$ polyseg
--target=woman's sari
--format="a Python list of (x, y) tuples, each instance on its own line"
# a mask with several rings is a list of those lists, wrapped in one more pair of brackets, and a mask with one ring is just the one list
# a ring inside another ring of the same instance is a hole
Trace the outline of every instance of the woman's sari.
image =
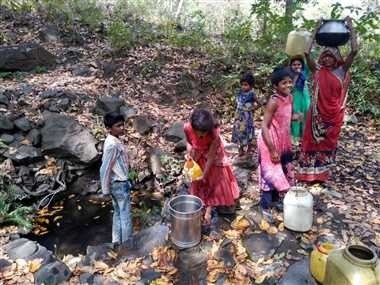
[[(291, 133), (293, 141), (297, 141), (302, 138), (302, 137), (306, 123), (306, 119), (308, 110), (310, 105), (310, 98), (307, 83), (307, 72), (303, 66), (301, 74), (298, 77), (295, 83), (294, 89), (292, 93), (293, 97), (293, 111), (292, 109), (293, 114), (299, 113), (303, 113), (303, 119), (300, 121), (292, 121), (291, 126)], [(303, 59), (301, 59), (303, 63)]]
[(349, 73), (344, 71), (342, 64), (343, 61), (337, 48), (328, 48), (321, 54), (320, 59), (327, 53), (335, 57), (337, 63), (336, 68), (332, 70), (322, 66), (318, 67), (313, 77), (313, 94), (311, 106), (307, 116), (305, 129), (301, 147), (301, 152), (299, 164), (298, 180), (305, 181), (325, 181), (329, 179), (330, 175), (330, 166), (335, 160), (337, 144), (344, 116), (344, 109), (345, 101), (350, 79)]

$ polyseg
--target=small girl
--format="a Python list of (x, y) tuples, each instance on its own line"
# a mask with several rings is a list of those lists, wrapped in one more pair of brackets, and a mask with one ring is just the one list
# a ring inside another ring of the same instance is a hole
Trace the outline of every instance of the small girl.
[(265, 215), (271, 215), (265, 211), (273, 206), (274, 202), (279, 202), (275, 206), (282, 210), (282, 201), (279, 201), (293, 184), (294, 176), (292, 162), (292, 156), (291, 133), (290, 128), (291, 124), (291, 120), (299, 120), (303, 116), (299, 114), (292, 115), (292, 97), (291, 93), (292, 87), (292, 80), (290, 72), (286, 69), (278, 69), (273, 73), (271, 81), (274, 88), (274, 93), (271, 97), (267, 105), (264, 115), (261, 132), (258, 137), (259, 169), (259, 182), (261, 193), (261, 204)]
[(199, 165), (203, 171), (203, 175), (202, 179), (191, 182), (190, 193), (202, 199), (206, 207), (205, 218), (208, 225), (211, 221), (211, 211), (213, 206), (231, 206), (235, 204), (235, 200), (239, 197), (239, 190), (237, 181), (232, 171), (231, 165), (227, 158), (220, 135), (220, 130), (215, 120), (210, 112), (205, 109), (197, 109), (193, 111), (190, 119), (190, 123), (186, 123), (184, 127), (187, 143), (187, 156), (195, 160)]
[(253, 90), (254, 79), (251, 73), (246, 73), (240, 81), (241, 87), (236, 95), (236, 105), (235, 120), (233, 129), (232, 134), (232, 142), (239, 144), (239, 156), (245, 155), (245, 148), (248, 153), (252, 150), (252, 142), (254, 135), (253, 115), (254, 111), (254, 107), (255, 103), (257, 104)]

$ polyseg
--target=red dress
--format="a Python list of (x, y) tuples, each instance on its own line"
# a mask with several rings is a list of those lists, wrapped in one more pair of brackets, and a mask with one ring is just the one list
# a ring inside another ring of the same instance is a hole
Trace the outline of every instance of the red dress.
[(213, 140), (217, 140), (216, 154), (214, 162), (209, 171), (204, 181), (194, 182), (191, 183), (190, 192), (191, 194), (201, 198), (205, 205), (206, 206), (227, 206), (234, 205), (236, 200), (239, 196), (239, 190), (237, 181), (232, 171), (231, 164), (229, 161), (225, 152), (223, 144), (220, 137), (220, 132), (219, 128), (215, 129), (213, 133), (200, 138), (197, 136), (192, 128), (190, 123), (186, 123), (184, 129), (187, 141), (192, 146), (193, 152), (193, 158), (200, 166), (204, 171), (210, 147)]

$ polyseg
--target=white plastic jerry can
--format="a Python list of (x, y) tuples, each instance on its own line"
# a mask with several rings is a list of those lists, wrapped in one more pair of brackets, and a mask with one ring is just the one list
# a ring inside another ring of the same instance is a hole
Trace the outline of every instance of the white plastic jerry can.
[(291, 230), (301, 232), (305, 232), (310, 230), (312, 226), (313, 220), (313, 198), (312, 194), (308, 192), (305, 188), (301, 187), (291, 187), (284, 199), (284, 223), (285, 227)]
[(308, 31), (304, 30), (295, 30), (290, 32), (289, 33), (287, 39), (285, 51), (290, 57), (299, 56), (303, 56), (307, 47), (307, 45), (311, 36), (311, 35)]

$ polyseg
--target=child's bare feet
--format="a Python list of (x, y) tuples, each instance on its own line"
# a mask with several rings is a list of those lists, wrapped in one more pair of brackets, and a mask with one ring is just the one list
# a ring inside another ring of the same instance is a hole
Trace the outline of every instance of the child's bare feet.
[(211, 222), (211, 207), (207, 207), (206, 210), (204, 218), (206, 222), (206, 224), (210, 224)]

